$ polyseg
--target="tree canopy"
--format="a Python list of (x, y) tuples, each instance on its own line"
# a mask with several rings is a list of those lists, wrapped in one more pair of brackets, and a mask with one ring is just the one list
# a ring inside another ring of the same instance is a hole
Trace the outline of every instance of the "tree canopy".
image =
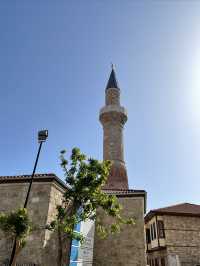
[[(121, 231), (121, 224), (134, 224), (133, 218), (123, 218), (121, 214), (122, 206), (120, 205), (116, 196), (105, 193), (103, 189), (110, 171), (111, 163), (110, 161), (99, 161), (92, 158), (89, 158), (77, 148), (73, 148), (69, 162), (65, 156), (66, 150), (61, 151), (60, 158), (61, 162), (60, 164), (63, 170), (67, 188), (63, 198), (63, 204), (56, 207), (58, 211), (56, 219), (47, 226), (51, 230), (59, 229), (70, 238), (73, 239), (83, 240), (83, 236), (81, 234), (74, 232), (74, 227), (80, 222), (88, 219), (95, 220), (97, 230), (101, 237), (105, 237), (109, 234), (112, 234)], [(113, 217), (113, 223), (105, 227), (98, 218), (95, 211), (100, 208), (104, 211), (106, 215)]]

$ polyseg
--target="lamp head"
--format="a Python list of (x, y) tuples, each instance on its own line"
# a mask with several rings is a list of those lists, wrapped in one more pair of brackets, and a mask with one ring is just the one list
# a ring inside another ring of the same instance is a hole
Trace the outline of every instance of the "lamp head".
[(45, 142), (48, 136), (48, 130), (42, 130), (38, 132), (38, 141), (39, 143), (44, 142)]

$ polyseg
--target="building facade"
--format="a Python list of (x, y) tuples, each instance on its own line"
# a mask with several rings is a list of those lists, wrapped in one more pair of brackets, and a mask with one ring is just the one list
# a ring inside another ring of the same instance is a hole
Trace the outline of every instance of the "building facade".
[[(32, 225), (33, 230), (27, 238), (27, 244), (18, 257), (17, 262), (19, 266), (31, 266), (36, 265), (49, 266), (53, 266), (57, 265), (57, 235), (45, 229), (46, 225), (54, 219), (56, 214), (56, 206), (61, 203), (63, 194), (66, 188), (63, 182), (53, 174), (39, 174), (35, 176), (27, 208)], [(26, 196), (30, 180), (30, 176), (0, 176), (0, 212), (9, 212), (23, 206)], [(0, 265), (6, 265), (10, 258), (13, 242), (0, 231)]]
[(148, 265), (153, 266), (200, 266), (200, 205), (191, 204), (187, 203), (182, 203), (184, 204), (174, 205), (169, 207), (153, 210), (148, 213), (145, 218), (146, 242), (146, 247), (147, 259)]

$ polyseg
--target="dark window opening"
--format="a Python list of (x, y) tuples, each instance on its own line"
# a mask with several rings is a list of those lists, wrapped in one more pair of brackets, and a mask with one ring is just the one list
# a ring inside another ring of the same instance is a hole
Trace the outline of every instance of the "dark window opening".
[(153, 240), (153, 228), (151, 223), (150, 230), (151, 236), (151, 240)]
[(146, 241), (148, 245), (151, 241), (150, 233), (150, 229), (148, 227), (146, 230)]
[(156, 238), (156, 226), (155, 221), (152, 225), (151, 223), (150, 230), (151, 240), (157, 239)]
[(159, 238), (165, 238), (165, 235), (164, 224), (162, 220), (158, 220), (157, 222), (158, 230)]
[(153, 234), (154, 238), (152, 239), (156, 239), (156, 226), (154, 222), (153, 225)]

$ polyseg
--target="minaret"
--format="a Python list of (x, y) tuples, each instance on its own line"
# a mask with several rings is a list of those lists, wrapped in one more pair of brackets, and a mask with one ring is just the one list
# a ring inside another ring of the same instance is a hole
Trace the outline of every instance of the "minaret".
[(104, 135), (103, 138), (103, 160), (110, 160), (112, 163), (111, 171), (104, 189), (128, 189), (128, 182), (127, 173), (124, 160), (123, 130), (124, 125), (127, 120), (127, 113), (124, 107), (120, 106), (120, 89), (118, 85), (116, 77), (115, 72), (112, 65), (112, 69), (105, 91), (105, 106), (100, 110), (100, 114), (99, 118), (101, 123), (103, 126)]

